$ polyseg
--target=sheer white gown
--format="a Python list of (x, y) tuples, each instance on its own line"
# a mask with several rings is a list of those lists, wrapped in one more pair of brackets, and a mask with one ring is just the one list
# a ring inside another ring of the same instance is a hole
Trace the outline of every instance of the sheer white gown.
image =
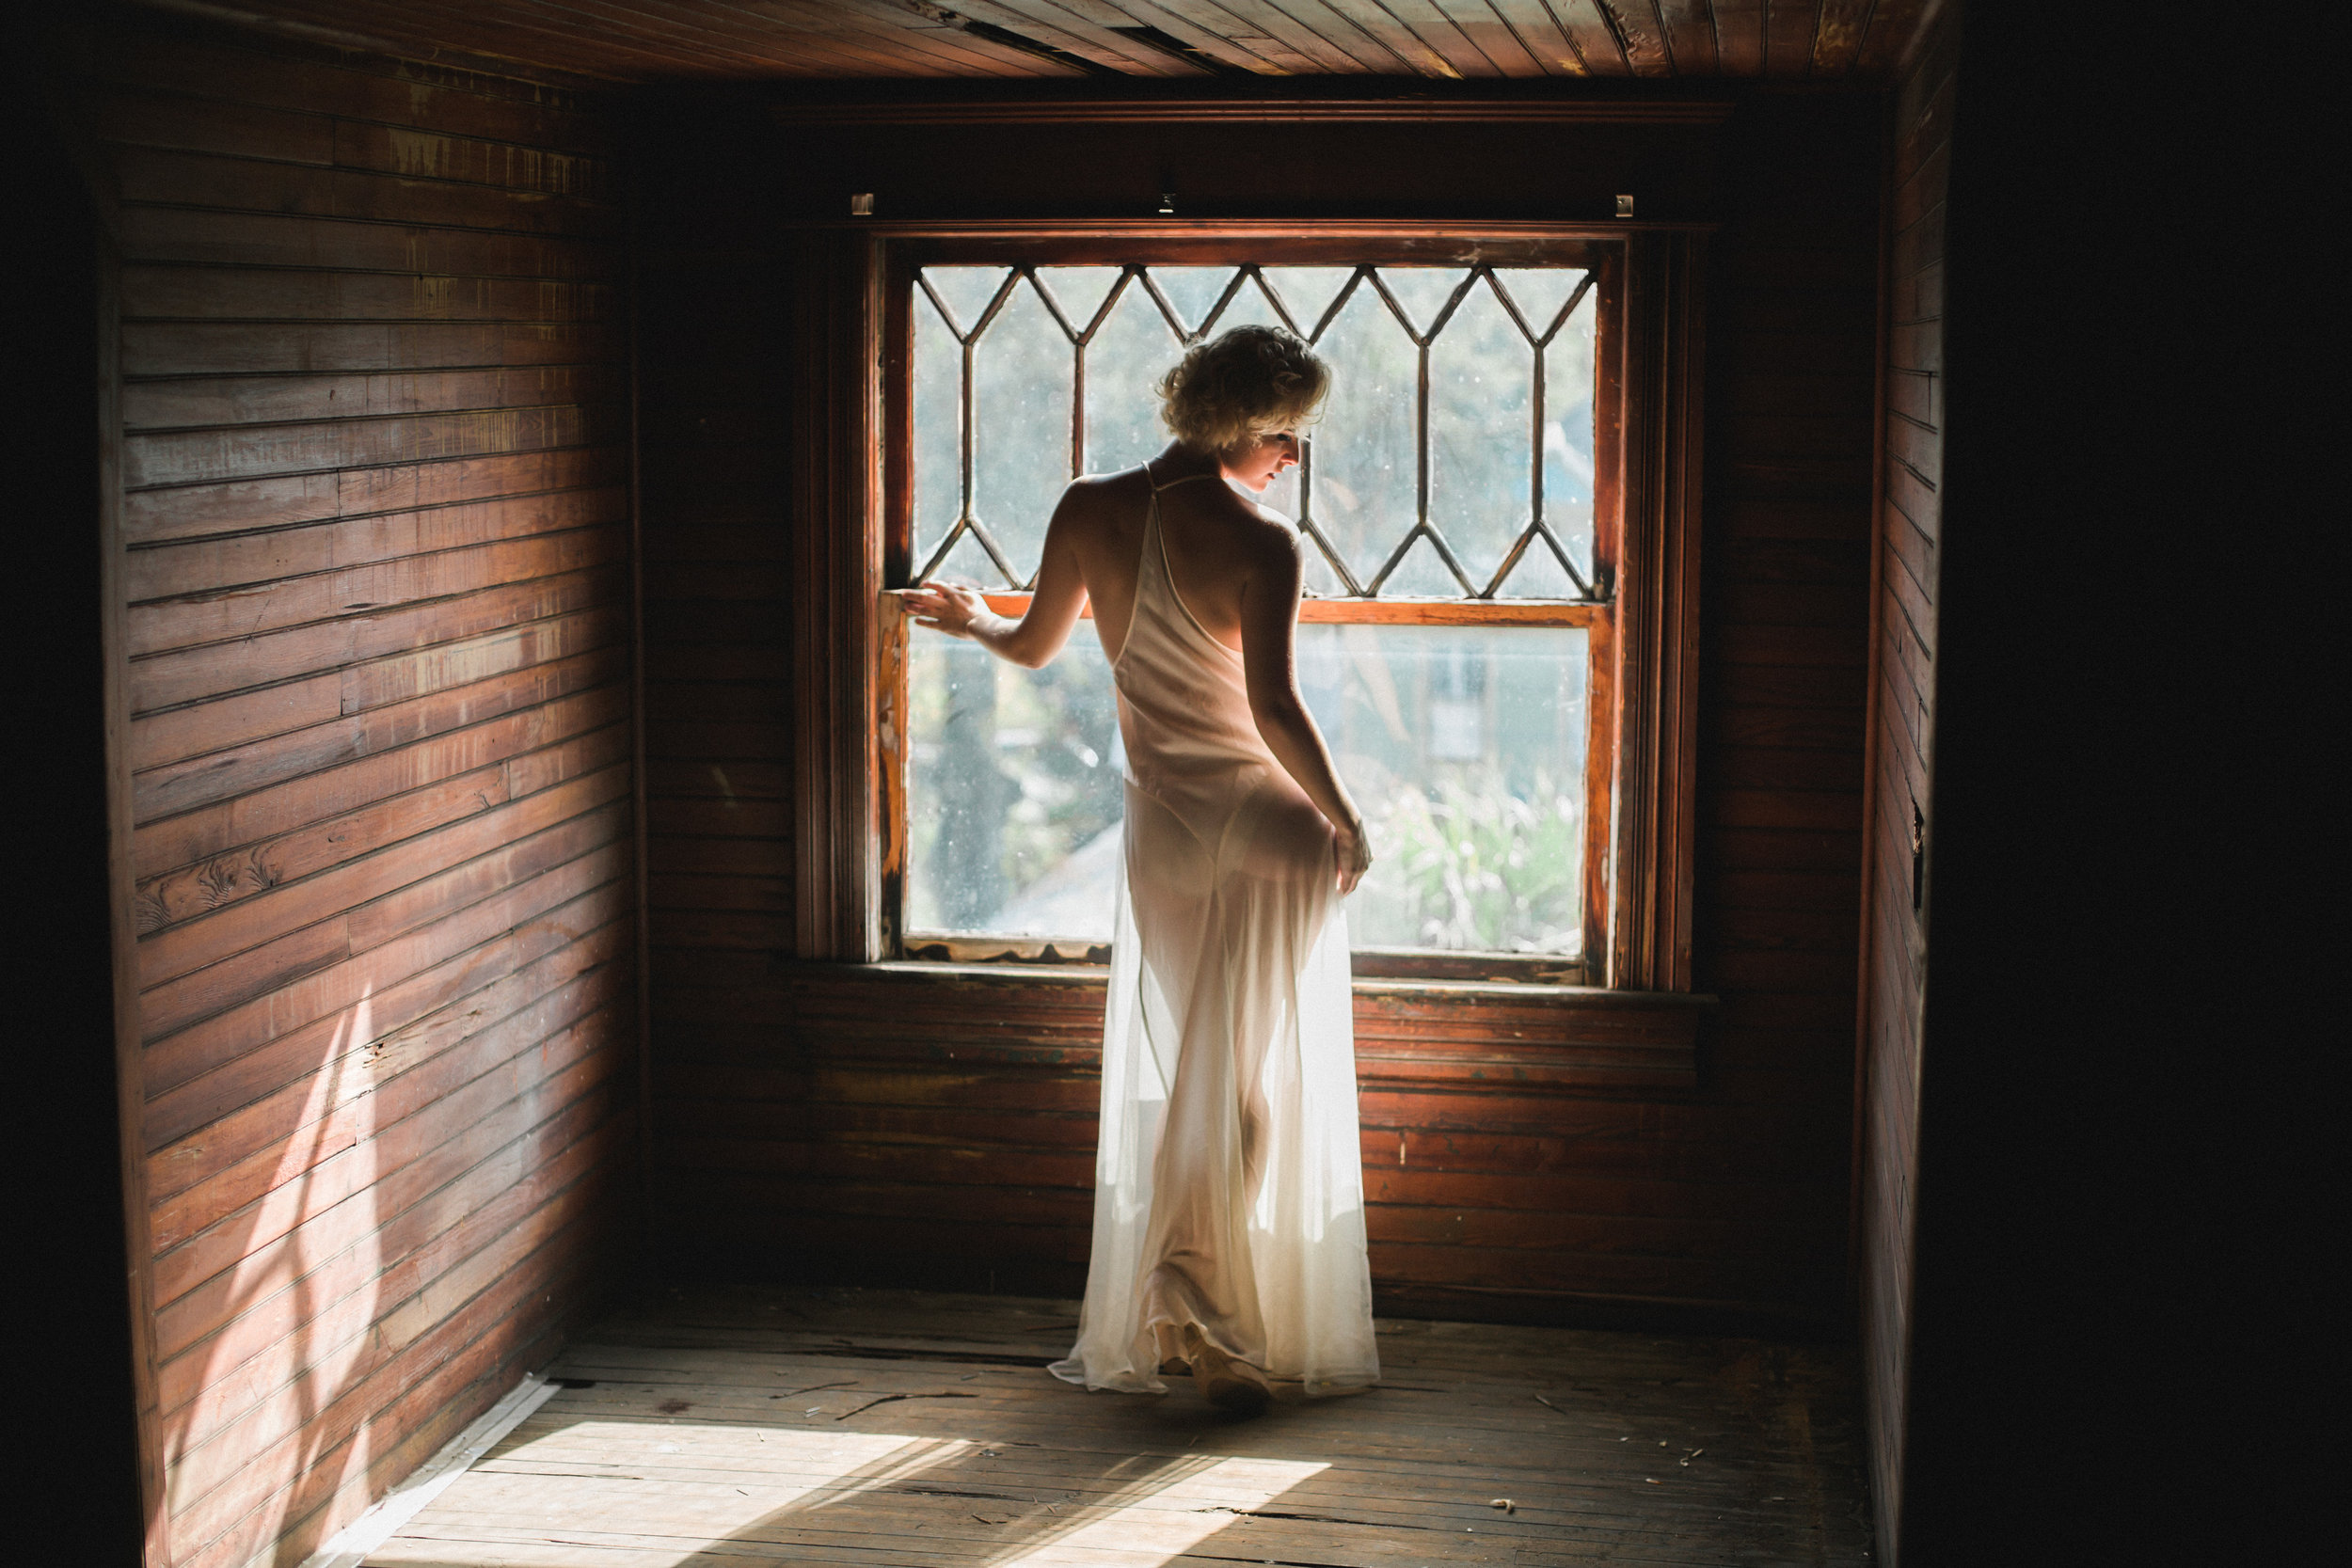
[(1105, 1029), (1092, 1256), (1076, 1346), (1052, 1371), (1091, 1388), (1164, 1392), (1159, 1364), (1184, 1354), (1185, 1328), (1195, 1325), (1215, 1348), (1312, 1396), (1368, 1386), (1378, 1378), (1366, 1257), (1345, 920), (1336, 890), (1333, 832), (1259, 736), (1247, 699), (1241, 655), (1207, 634), (1177, 595), (1167, 566), (1155, 484), (1147, 516), (1131, 625), (1113, 670), (1126, 758), (1124, 844)]

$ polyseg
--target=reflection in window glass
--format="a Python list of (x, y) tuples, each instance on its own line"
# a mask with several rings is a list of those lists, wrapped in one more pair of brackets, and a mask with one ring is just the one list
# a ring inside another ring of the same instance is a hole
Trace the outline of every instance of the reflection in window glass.
[[(1354, 945), (1573, 956), (1580, 948), (1586, 645), (1582, 630), (1309, 625), (1298, 631), (1300, 686), (1370, 826), (1378, 862), (1349, 905)], [(1119, 863), (1122, 763), (1109, 669), (1089, 627), (1081, 627), (1060, 657), (1041, 672), (1020, 671), (972, 644), (916, 628), (912, 652), (908, 924), (910, 930), (1107, 940), (1112, 932), (1111, 884)]]

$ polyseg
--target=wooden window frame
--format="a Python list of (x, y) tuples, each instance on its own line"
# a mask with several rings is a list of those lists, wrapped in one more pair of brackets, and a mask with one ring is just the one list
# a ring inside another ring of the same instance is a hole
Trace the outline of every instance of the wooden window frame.
[[(1703, 226), (1639, 224), (1136, 221), (869, 222), (803, 230), (793, 259), (793, 697), (796, 956), (800, 959), (904, 969), (896, 922), (903, 859), (903, 769), (884, 763), (903, 746), (903, 630), (884, 592), (909, 572), (910, 447), (907, 400), (887, 397), (891, 377), (906, 377), (913, 268), (946, 262), (1099, 264), (1149, 257), (1170, 264), (1269, 260), (1301, 262), (1522, 263), (1584, 254), (1601, 274), (1595, 412), (1619, 459), (1595, 487), (1595, 564), (1613, 578), (1606, 606), (1542, 600), (1518, 612), (1502, 601), (1444, 605), (1312, 600), (1301, 618), (1435, 622), (1527, 617), (1589, 626), (1594, 714), (1611, 764), (1587, 780), (1587, 815), (1608, 853), (1587, 855), (1587, 952), (1572, 985), (1561, 960), (1490, 960), (1431, 953), (1359, 962), (1359, 990), (1399, 980), (1487, 991), (1495, 980), (1534, 981), (1540, 990), (1690, 993), (1696, 666)], [(1034, 945), (1044, 961), (1087, 957)]]

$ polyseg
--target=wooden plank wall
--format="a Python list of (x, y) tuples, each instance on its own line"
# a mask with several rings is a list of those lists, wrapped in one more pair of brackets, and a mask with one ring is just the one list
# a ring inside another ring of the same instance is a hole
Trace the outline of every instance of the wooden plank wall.
[(1908, 1403), (1922, 1009), (1927, 955), (1924, 838), (1931, 810), (1931, 742), (1936, 687), (1942, 443), (1946, 200), (1957, 85), (1958, 17), (1954, 7), (1933, 24), (1898, 85), (1891, 105), (1883, 435), (1877, 534), (1873, 721), (1869, 743), (1873, 772), (1859, 1068), (1861, 1309), (1867, 1378), (1869, 1445), (1881, 1561), (1895, 1563), (1899, 1544)]
[[(648, 167), (641, 260), (641, 470), (644, 499), (647, 854), (654, 1089), (647, 1128), (655, 1151), (654, 1200), (664, 1267), (686, 1275), (791, 1273), (794, 1254), (816, 1243), (807, 1225), (779, 1223), (765, 1207), (727, 1215), (726, 1187), (678, 1164), (686, 1151), (733, 1138), (740, 1091), (728, 1075), (771, 1063), (793, 1025), (778, 975), (794, 949), (788, 468), (784, 460), (791, 415), (790, 262), (774, 227), (708, 182), (682, 178), (702, 164), (691, 154)], [(754, 1116), (772, 1108), (773, 1093), (753, 1089)]]
[(1723, 1181), (1770, 1202), (1779, 1226), (1756, 1297), (1799, 1305), (1840, 1329), (1851, 1320), (1846, 1230), (1851, 1145), (1852, 1039), (1858, 925), (1875, 327), (1879, 102), (1861, 95), (1805, 100), (1763, 95), (1745, 103), (1734, 130), (1709, 325), (1709, 479), (1703, 560), (1697, 967), (1701, 985), (1724, 998), (1707, 1077)]
[(103, 146), (119, 240), (120, 505), (140, 1007), (155, 1398), (170, 1563), (199, 1568), (297, 1561), (540, 1362), (599, 1284), (616, 1226), (634, 1081), (624, 219), (608, 117), (568, 92), (516, 80), (115, 14), (61, 46), (86, 131)]
[[(1429, 211), (1493, 215), (1607, 211), (1608, 191), (1633, 188), (1660, 217), (1722, 216), (1710, 295), (1698, 921), (1698, 983), (1724, 997), (1695, 1089), (1615, 1092), (1365, 1075), (1361, 1110), (1375, 1276), (1386, 1311), (1526, 1318), (1660, 1302), (1845, 1321), (1869, 531), (1880, 105), (1863, 95), (1751, 100), (1715, 141), (1689, 131), (1605, 127), (1574, 143), (1523, 128), (1415, 133), (1369, 162), (1325, 131), (1248, 132), (1248, 159), (1169, 151), (1202, 211)], [(1037, 182), (1067, 167), (1089, 203), (1157, 189), (1145, 135), (1111, 127), (1057, 153), (1042, 132), (862, 130), (843, 146), (793, 144), (722, 171), (696, 151), (720, 132), (679, 119), (650, 151), (644, 384), (657, 1225), (673, 1268), (695, 1274), (1075, 1291), (1087, 1259), (1101, 993), (1009, 998), (993, 1011), (879, 992), (855, 1003), (793, 965), (788, 643), (791, 478), (782, 451), (805, 346), (790, 338), (791, 236), (747, 218), (761, 204), (833, 217), (848, 190), (878, 189), (893, 212), (1038, 212), (1071, 193)]]

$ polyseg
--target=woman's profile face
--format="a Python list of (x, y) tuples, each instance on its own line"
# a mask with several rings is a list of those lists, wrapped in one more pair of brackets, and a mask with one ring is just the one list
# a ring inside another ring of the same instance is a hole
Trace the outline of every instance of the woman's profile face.
[(1254, 492), (1263, 492), (1277, 476), (1298, 462), (1298, 441), (1295, 432), (1284, 431), (1252, 438), (1221, 458), (1223, 475)]

